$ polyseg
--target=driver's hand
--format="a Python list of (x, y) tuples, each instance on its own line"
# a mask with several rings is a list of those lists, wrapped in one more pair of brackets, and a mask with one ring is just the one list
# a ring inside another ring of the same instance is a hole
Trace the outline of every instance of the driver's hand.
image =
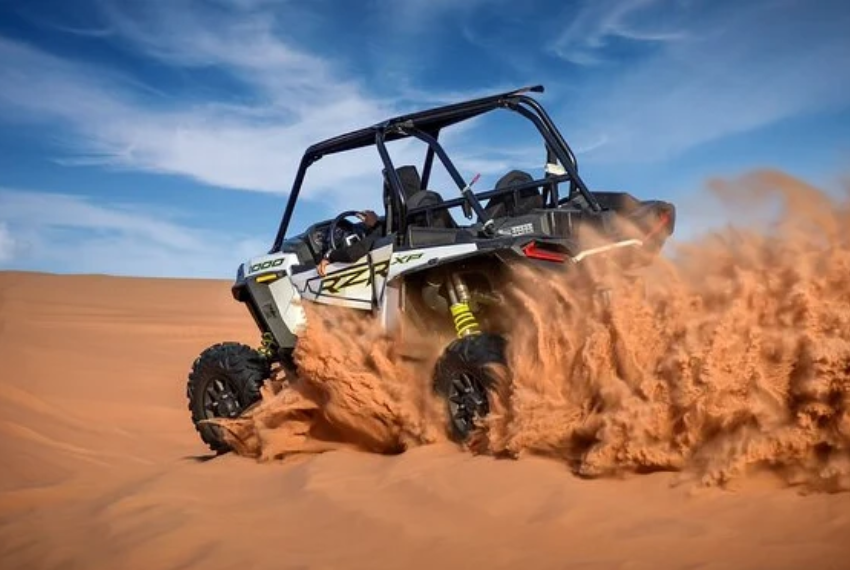
[(375, 226), (378, 221), (378, 216), (374, 211), (370, 210), (365, 210), (357, 214), (357, 217), (366, 224), (367, 227), (371, 228)]
[(320, 262), (317, 267), (317, 271), (319, 275), (323, 277), (325, 276), (327, 271), (327, 267), (329, 264), (329, 260), (326, 258), (322, 258)]

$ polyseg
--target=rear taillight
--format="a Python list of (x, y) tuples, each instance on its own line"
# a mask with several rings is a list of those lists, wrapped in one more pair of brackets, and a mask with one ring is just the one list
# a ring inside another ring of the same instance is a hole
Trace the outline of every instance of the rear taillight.
[(568, 256), (561, 252), (539, 247), (536, 242), (530, 242), (522, 248), (524, 254), (529, 258), (561, 263), (567, 260)]
[(657, 217), (655, 223), (650, 227), (649, 231), (645, 234), (644, 239), (648, 239), (665, 230), (667, 234), (672, 233), (671, 228), (673, 219), (671, 210), (665, 208)]

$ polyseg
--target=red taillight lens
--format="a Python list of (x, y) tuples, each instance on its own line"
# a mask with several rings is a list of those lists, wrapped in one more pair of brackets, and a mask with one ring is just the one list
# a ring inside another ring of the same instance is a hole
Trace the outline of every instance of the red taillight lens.
[(555, 262), (564, 262), (567, 258), (566, 254), (556, 251), (541, 248), (534, 242), (530, 242), (522, 248), (524, 254), (530, 258)]
[(668, 230), (669, 234), (669, 227), (671, 223), (672, 219), (671, 213), (667, 210), (663, 210), (659, 215), (656, 222), (650, 229), (645, 236), (646, 239), (653, 237), (655, 234), (659, 233), (663, 230)]

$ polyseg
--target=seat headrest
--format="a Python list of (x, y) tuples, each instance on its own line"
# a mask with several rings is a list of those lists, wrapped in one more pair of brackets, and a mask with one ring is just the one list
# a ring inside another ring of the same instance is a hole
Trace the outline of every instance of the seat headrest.
[[(415, 165), (404, 165), (395, 169), (400, 180), (405, 199), (409, 198), (421, 189), (421, 177)], [(386, 170), (383, 170), (384, 178), (385, 190), (389, 190), (389, 184), (387, 177)]]
[(523, 171), (517, 170), (512, 170), (499, 179), (495, 186), (496, 189), (501, 189), (511, 185), (520, 184), (534, 181), (533, 177), (529, 174)]

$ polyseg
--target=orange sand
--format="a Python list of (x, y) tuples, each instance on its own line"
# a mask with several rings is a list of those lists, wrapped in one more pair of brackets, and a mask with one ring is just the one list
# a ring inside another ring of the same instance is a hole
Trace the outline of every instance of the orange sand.
[[(806, 225), (776, 229), (771, 240), (758, 233), (729, 233), (680, 253), (678, 263), (662, 262), (639, 287), (615, 282), (616, 300), (610, 316), (589, 313), (580, 290), (550, 286), (548, 295), (514, 291), (528, 317), (516, 333), (510, 358), (515, 370), (514, 385), (473, 453), (444, 442), (439, 411), (427, 392), (422, 368), (404, 366), (368, 322), (345, 321), (337, 333), (315, 322), (299, 356), (312, 388), (330, 400), (324, 410), (311, 409), (345, 436), (338, 442), (319, 442), (279, 421), (294, 409), (315, 408), (316, 393), (272, 395), (239, 430), (246, 443), (242, 453), (210, 459), (190, 423), (185, 400), (185, 376), (194, 356), (207, 345), (225, 339), (257, 344), (251, 318), (230, 298), (228, 282), (0, 273), (0, 454), (0, 568), (205, 568), (667, 568), (850, 568), (850, 494), (847, 489), (850, 292), (846, 208), (808, 207)], [(774, 172), (743, 182), (746, 188), (774, 189), (795, 199), (810, 188)], [(315, 446), (333, 451), (277, 457)], [(555, 321), (562, 325), (543, 334), (535, 324)], [(354, 374), (339, 374), (342, 366), (353, 366)]]

